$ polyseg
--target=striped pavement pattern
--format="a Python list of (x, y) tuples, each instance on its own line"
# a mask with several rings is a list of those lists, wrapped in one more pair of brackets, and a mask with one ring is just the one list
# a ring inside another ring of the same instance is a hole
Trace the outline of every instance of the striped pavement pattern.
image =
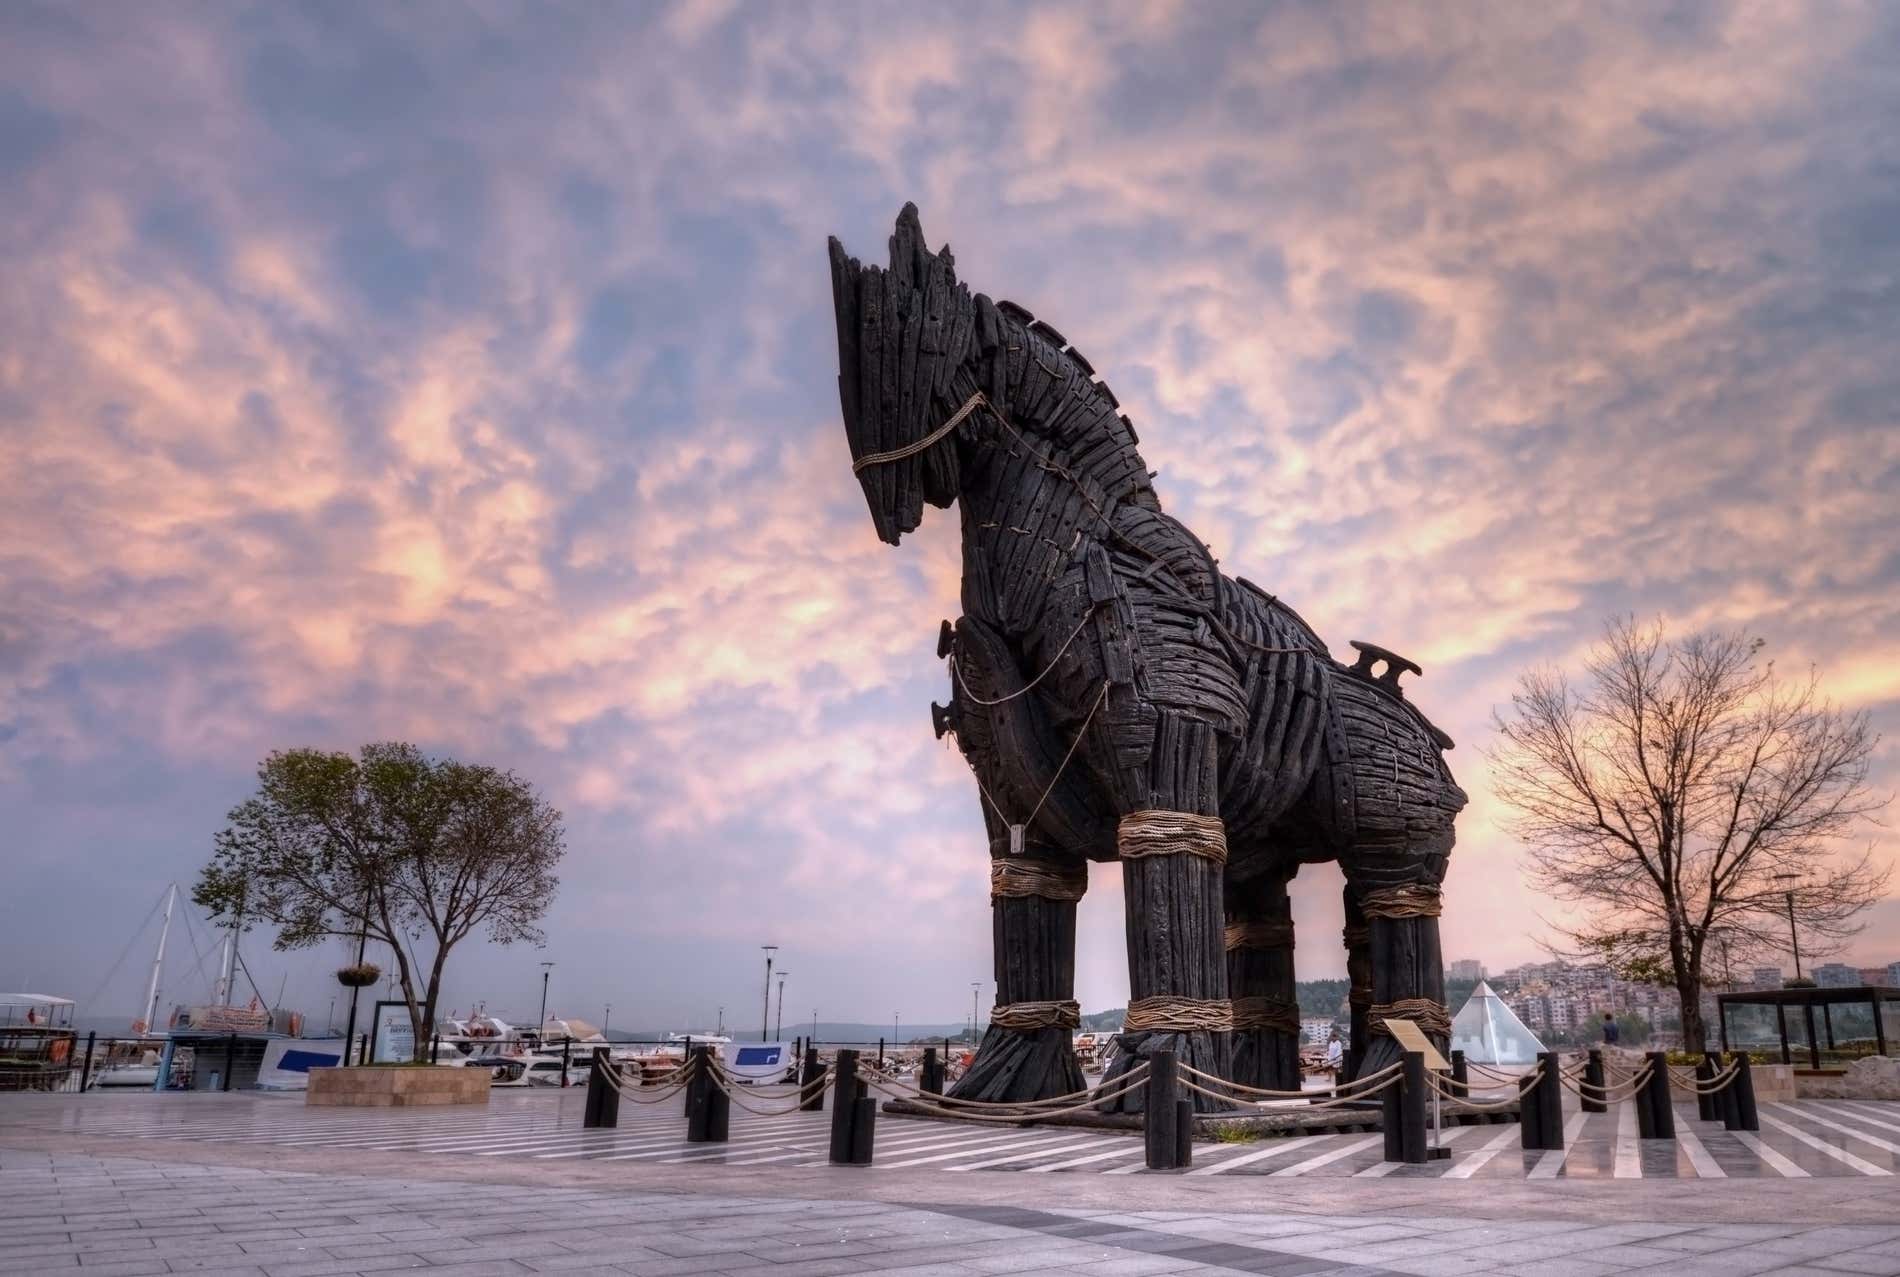
[[(829, 1113), (752, 1114), (735, 1107), (727, 1144), (689, 1144), (678, 1099), (655, 1105), (623, 1104), (618, 1128), (589, 1130), (581, 1127), (582, 1091), (498, 1097), (486, 1111), (306, 1109), (298, 1096), (245, 1095), (0, 1097), (0, 1142), (8, 1129), (111, 1138), (225, 1142), (298, 1149), (356, 1150), (557, 1162), (579, 1160), (641, 1164), (792, 1168), (826, 1165)], [(1641, 1141), (1630, 1104), (1602, 1115), (1569, 1114), (1564, 1150), (1522, 1151), (1517, 1125), (1454, 1127), (1444, 1133), (1452, 1157), (1418, 1167), (1381, 1162), (1381, 1137), (1359, 1133), (1195, 1145), (1189, 1176), (1311, 1176), (1576, 1179), (1891, 1176), (1900, 1170), (1900, 1102), (1803, 1101), (1761, 1105), (1761, 1132), (1728, 1132), (1679, 1106), (1676, 1141)], [(1056, 1127), (969, 1126), (884, 1115), (878, 1121), (873, 1170), (1144, 1174), (1142, 1142), (1137, 1135)]]

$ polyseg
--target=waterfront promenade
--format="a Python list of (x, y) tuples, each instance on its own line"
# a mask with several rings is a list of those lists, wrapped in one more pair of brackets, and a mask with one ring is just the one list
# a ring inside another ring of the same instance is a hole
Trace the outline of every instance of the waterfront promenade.
[(686, 1145), (677, 1112), (640, 1111), (611, 1132), (579, 1128), (581, 1092), (495, 1095), (489, 1109), (367, 1113), (303, 1108), (299, 1096), (0, 1096), (0, 1272), (132, 1277), (185, 1271), (284, 1277), (426, 1269), (465, 1276), (543, 1272), (832, 1274), (1263, 1272), (1308, 1275), (1514, 1273), (1559, 1277), (1633, 1271), (1691, 1277), (1777, 1272), (1900, 1274), (1900, 1105), (1767, 1106), (1757, 1140), (1701, 1127), (1698, 1154), (1621, 1136), (1616, 1112), (1580, 1124), (1561, 1162), (1500, 1139), (1516, 1127), (1472, 1127), (1455, 1139), (1450, 1164), (1382, 1171), (1363, 1135), (1197, 1147), (1193, 1173), (1145, 1174), (1134, 1138), (1097, 1132), (997, 1130), (882, 1118), (873, 1168), (824, 1166), (822, 1117), (735, 1118), (729, 1146)]

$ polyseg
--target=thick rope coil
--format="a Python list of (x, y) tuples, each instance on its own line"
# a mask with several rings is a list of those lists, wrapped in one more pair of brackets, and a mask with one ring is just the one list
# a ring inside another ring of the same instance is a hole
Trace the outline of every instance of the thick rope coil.
[(1126, 1010), (1123, 1026), (1123, 1033), (1151, 1031), (1192, 1032), (1228, 1032), (1234, 1028), (1232, 1003), (1223, 999), (1199, 999), (1162, 995), (1131, 1000)]
[(1349, 949), (1370, 945), (1370, 926), (1348, 924), (1342, 928), (1342, 941), (1345, 947)]
[(1228, 855), (1223, 822), (1220, 818), (1190, 813), (1149, 809), (1121, 816), (1117, 830), (1118, 855), (1124, 860), (1178, 854), (1196, 855), (1223, 865)]
[(1038, 897), (1058, 901), (1080, 901), (1085, 894), (1087, 887), (1087, 869), (1082, 866), (1072, 867), (1056, 866), (1046, 862), (1020, 858), (992, 859), (990, 895), (992, 899)]
[(1294, 923), (1289, 919), (1263, 919), (1228, 923), (1224, 931), (1224, 949), (1230, 952), (1243, 949), (1268, 950), (1294, 947)]
[(1373, 1004), (1368, 1012), (1371, 1034), (1391, 1035), (1383, 1021), (1390, 1019), (1412, 1020), (1426, 1035), (1449, 1036), (1451, 1028), (1451, 1019), (1446, 1006), (1433, 1000), (1424, 998), (1410, 998), (1391, 1003)]
[(1027, 1001), (994, 1005), (989, 1022), (992, 1026), (1010, 1030), (1023, 1031), (1051, 1028), (1079, 1028), (1081, 1021), (1080, 1003), (1075, 1000), (1052, 1000), (1048, 1001)]
[(1291, 1000), (1262, 996), (1246, 996), (1231, 999), (1232, 1014), (1231, 1021), (1234, 1031), (1253, 1030), (1266, 1030), (1297, 1034), (1302, 1030), (1298, 1004)]
[(1409, 884), (1402, 886), (1370, 890), (1363, 895), (1360, 901), (1361, 911), (1369, 918), (1401, 919), (1419, 917), (1439, 917), (1442, 912), (1442, 899), (1439, 887), (1423, 884)]
[(855, 474), (870, 466), (896, 462), (925, 451), (951, 433), (979, 405), (987, 403), (985, 395), (980, 390), (970, 396), (956, 413), (940, 426), (918, 441), (900, 448), (866, 455), (854, 461), (852, 469)]

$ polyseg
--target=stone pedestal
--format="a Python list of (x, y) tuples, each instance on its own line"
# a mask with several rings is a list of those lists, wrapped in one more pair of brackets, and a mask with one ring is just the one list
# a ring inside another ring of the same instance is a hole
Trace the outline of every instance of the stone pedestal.
[(488, 1103), (491, 1080), (489, 1069), (477, 1068), (395, 1065), (369, 1065), (345, 1068), (339, 1067), (311, 1069), (306, 1097), (307, 1106), (405, 1107)]

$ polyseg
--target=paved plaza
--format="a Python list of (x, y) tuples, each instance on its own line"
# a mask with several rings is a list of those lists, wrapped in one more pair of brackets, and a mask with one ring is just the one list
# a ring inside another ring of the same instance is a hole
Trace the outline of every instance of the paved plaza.
[[(307, 1109), (300, 1095), (237, 1093), (227, 1095), (28, 1097), (0, 1106), (0, 1131), (31, 1130), (117, 1139), (236, 1143), (286, 1149), (392, 1152), (543, 1162), (585, 1161), (801, 1169), (826, 1165), (830, 1113), (753, 1114), (734, 1106), (730, 1141), (719, 1145), (687, 1143), (681, 1097), (654, 1104), (622, 1103), (619, 1127), (592, 1131), (581, 1126), (584, 1090), (497, 1093), (483, 1109)], [(1380, 1135), (1355, 1133), (1196, 1145), (1190, 1177), (1228, 1176), (1495, 1179), (1893, 1176), (1900, 1168), (1900, 1103), (1807, 1101), (1762, 1105), (1762, 1132), (1730, 1132), (1696, 1119), (1692, 1105), (1678, 1108), (1677, 1141), (1639, 1140), (1632, 1103), (1601, 1115), (1569, 1114), (1564, 1150), (1522, 1151), (1517, 1124), (1451, 1127), (1443, 1134), (1453, 1156), (1420, 1167), (1383, 1162)], [(1148, 1174), (1138, 1135), (1070, 1128), (950, 1123), (883, 1115), (878, 1121), (873, 1172), (927, 1168), (953, 1173), (989, 1170), (1040, 1173)]]
[(674, 1105), (628, 1113), (618, 1131), (582, 1131), (579, 1092), (498, 1095), (485, 1112), (307, 1110), (296, 1096), (0, 1096), (0, 1273), (68, 1272), (74, 1277), (192, 1272), (248, 1277), (312, 1277), (420, 1268), (445, 1277), (547, 1272), (844, 1274), (1260, 1272), (1304, 1276), (1491, 1273), (1562, 1277), (1644, 1271), (1676, 1277), (1742, 1277), (1755, 1273), (1900, 1273), (1900, 1105), (1766, 1105), (1761, 1136), (1743, 1141), (1682, 1114), (1700, 1143), (1625, 1142), (1618, 1113), (1580, 1121), (1565, 1157), (1517, 1149), (1515, 1127), (1470, 1127), (1454, 1137), (1451, 1164), (1384, 1172), (1364, 1134), (1197, 1148), (1191, 1173), (1144, 1174), (1135, 1138), (1094, 1132), (969, 1128), (884, 1117), (873, 1168), (823, 1165), (824, 1117), (758, 1118), (735, 1112), (730, 1146), (687, 1146)]

